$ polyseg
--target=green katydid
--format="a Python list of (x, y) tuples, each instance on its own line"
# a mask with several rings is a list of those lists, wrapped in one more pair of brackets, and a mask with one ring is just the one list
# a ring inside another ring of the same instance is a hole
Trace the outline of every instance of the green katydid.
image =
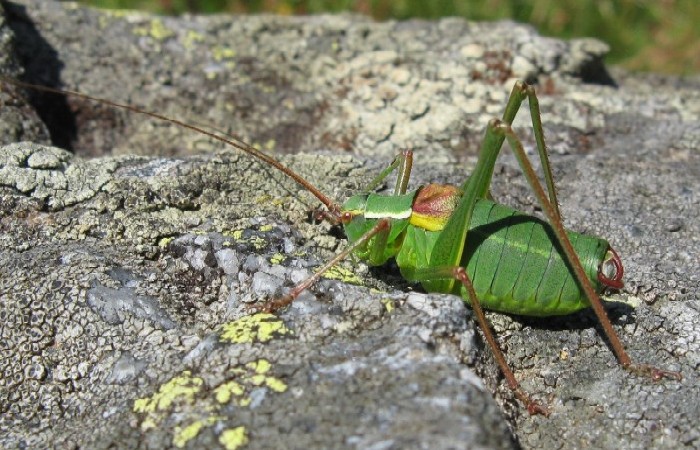
[[(533, 400), (521, 389), (496, 342), (482, 308), (514, 314), (538, 316), (563, 315), (592, 306), (620, 364), (629, 371), (649, 376), (656, 380), (667, 378), (681, 379), (680, 373), (633, 363), (616, 334), (598, 296), (604, 288), (622, 288), (623, 267), (618, 255), (604, 239), (566, 231), (563, 227), (545, 143), (538, 101), (533, 88), (523, 82), (516, 82), (509, 98), (503, 117), (489, 122), (474, 172), (460, 187), (430, 184), (412, 192), (407, 192), (413, 157), (411, 151), (405, 151), (370, 183), (365, 193), (351, 197), (342, 205), (337, 204), (306, 180), (273, 158), (237, 139), (219, 135), (181, 121), (126, 105), (78, 93), (28, 84), (2, 77), (3, 82), (59, 94), (71, 95), (140, 113), (187, 128), (228, 144), (276, 168), (315, 195), (326, 207), (323, 217), (344, 227), (350, 245), (310, 277), (297, 285), (286, 296), (266, 302), (259, 309), (273, 312), (289, 304), (337, 263), (354, 253), (370, 265), (381, 265), (393, 257), (406, 280), (420, 283), (427, 292), (452, 293), (459, 295), (472, 306), (477, 320), (510, 387), (531, 413), (548, 414), (548, 410)], [(497, 157), (506, 139), (514, 153), (545, 215), (547, 222), (490, 201), (489, 188)], [(527, 98), (537, 147), (547, 187), (545, 191), (511, 126), (520, 106)], [(381, 195), (372, 192), (394, 171), (398, 173), (393, 195)]]

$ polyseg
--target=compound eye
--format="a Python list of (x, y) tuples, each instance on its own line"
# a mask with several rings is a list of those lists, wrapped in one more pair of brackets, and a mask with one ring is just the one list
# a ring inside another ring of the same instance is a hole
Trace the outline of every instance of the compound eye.
[(352, 212), (348, 211), (345, 211), (341, 213), (340, 219), (341, 223), (346, 224), (350, 223), (352, 220), (354, 216)]

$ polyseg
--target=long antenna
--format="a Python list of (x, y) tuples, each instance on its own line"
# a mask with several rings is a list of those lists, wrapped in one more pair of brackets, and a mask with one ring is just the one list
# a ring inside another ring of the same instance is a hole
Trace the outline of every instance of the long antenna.
[(272, 166), (309, 191), (323, 203), (332, 215), (339, 217), (340, 207), (307, 180), (275, 159), (239, 139), (232, 137), (228, 138), (206, 130), (197, 126), (153, 112), (143, 110), (127, 104), (123, 104), (102, 98), (89, 95), (74, 91), (58, 89), (24, 82), (1, 76), (0, 80), (7, 83), (21, 87), (61, 95), (68, 95), (126, 110), (158, 119), (195, 131), (236, 148)]

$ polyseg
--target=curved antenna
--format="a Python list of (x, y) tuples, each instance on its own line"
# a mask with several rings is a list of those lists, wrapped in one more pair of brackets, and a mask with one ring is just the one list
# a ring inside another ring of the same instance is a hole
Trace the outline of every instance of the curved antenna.
[(61, 95), (69, 95), (133, 112), (155, 118), (202, 134), (229, 145), (272, 166), (306, 189), (322, 202), (333, 216), (339, 216), (340, 207), (307, 180), (277, 160), (235, 137), (224, 137), (194, 125), (153, 112), (140, 109), (136, 107), (89, 95), (74, 91), (58, 89), (40, 85), (36, 85), (0, 76), (1, 81), (25, 88)]

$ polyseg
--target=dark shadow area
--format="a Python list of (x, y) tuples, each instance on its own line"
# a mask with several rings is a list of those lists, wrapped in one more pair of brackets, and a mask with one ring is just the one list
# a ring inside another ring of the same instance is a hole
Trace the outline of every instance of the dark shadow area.
[[(512, 315), (512, 317), (519, 322), (529, 327), (551, 331), (582, 330), (594, 327), (598, 330), (607, 343), (607, 338), (599, 326), (599, 322), (591, 307), (577, 312), (566, 315), (559, 316), (537, 317)], [(634, 308), (628, 304), (620, 302), (603, 301), (603, 305), (606, 312), (613, 325), (624, 325), (633, 322), (632, 315)]]
[[(60, 75), (63, 65), (58, 56), (58, 52), (48, 44), (38, 31), (28, 14), (25, 6), (0, 0), (0, 5), (5, 9), (7, 24), (15, 35), (14, 46), (14, 52), (24, 72), (21, 81), (52, 87), (60, 87)], [(33, 90), (27, 90), (27, 96), (30, 103), (49, 130), (52, 143), (57, 146), (73, 152), (73, 143), (77, 136), (77, 128), (75, 116), (71, 110), (65, 96), (40, 92)]]
[(586, 64), (582, 66), (579, 74), (582, 81), (587, 84), (594, 84), (608, 86), (617, 88), (618, 84), (617, 83), (610, 74), (605, 65), (602, 57), (595, 57)]

